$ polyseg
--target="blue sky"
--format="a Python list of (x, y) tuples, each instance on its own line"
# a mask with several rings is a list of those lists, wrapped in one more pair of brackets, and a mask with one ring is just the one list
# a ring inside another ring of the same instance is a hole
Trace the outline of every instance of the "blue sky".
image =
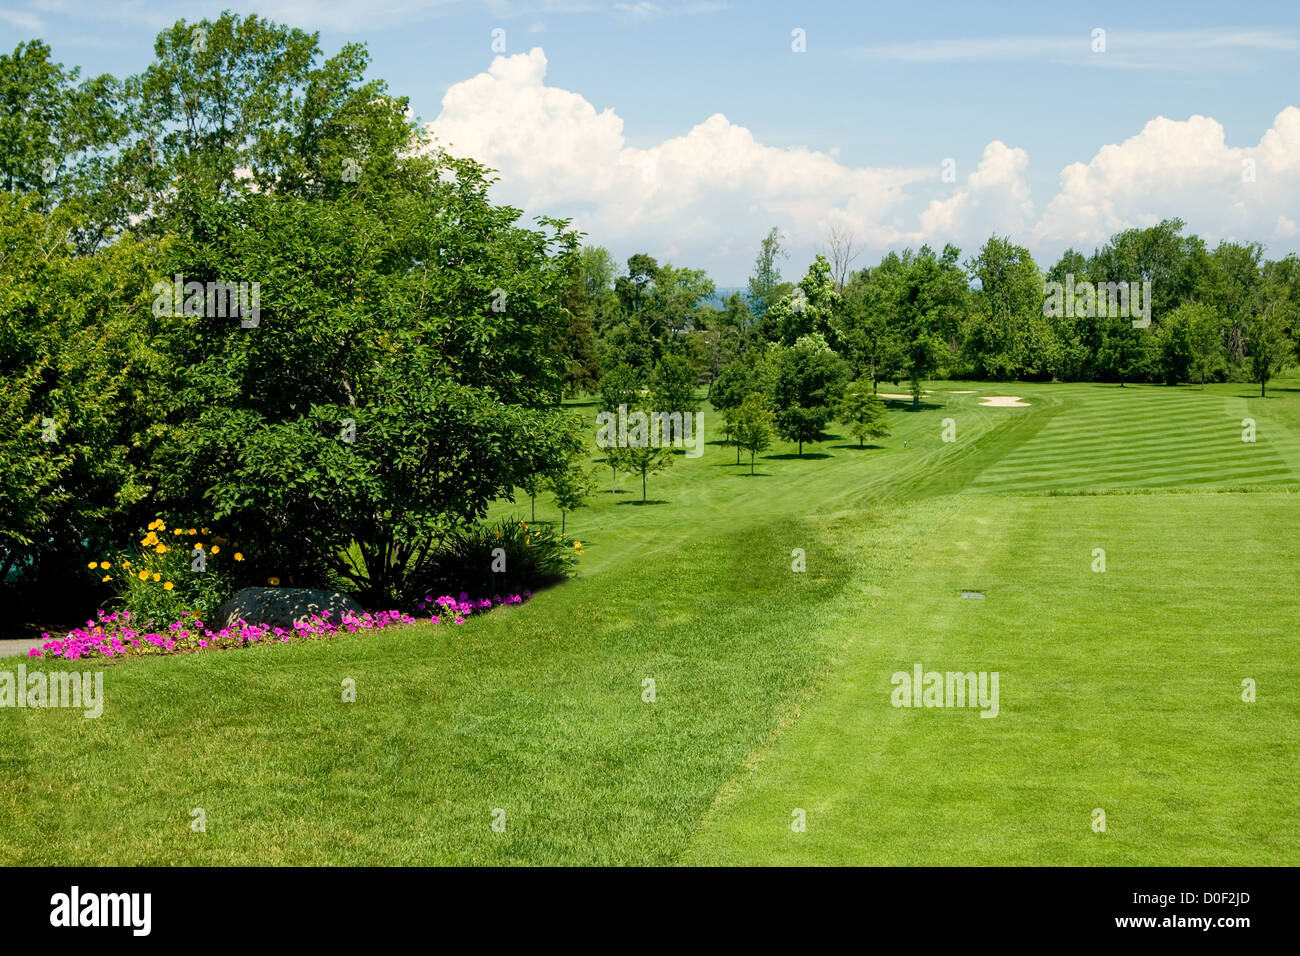
[[(1258, 239), (1275, 255), (1300, 250), (1300, 9), (1293, 3), (900, 4), (695, 2), (371, 2), (169, 3), (6, 0), (0, 15), (0, 46), (40, 35), (64, 64), (122, 76), (148, 64), (155, 32), (173, 19), (212, 16), (227, 6), (319, 32), (327, 53), (352, 40), (369, 45), (373, 67), (452, 146), (503, 170), (498, 196), (533, 213), (569, 214), (620, 258), (642, 249), (678, 264), (709, 268), (720, 285), (742, 284), (766, 227), (780, 226), (793, 253), (787, 272), (798, 272), (834, 224), (854, 232), (867, 262), (885, 249), (951, 239), (969, 253), (993, 229), (1011, 234), (1049, 262), (1068, 244), (1088, 250), (1117, 228), (1179, 214), (1208, 238)], [(495, 28), (504, 29), (505, 59), (491, 49)], [(796, 28), (806, 35), (806, 52), (791, 49)], [(1093, 51), (1095, 29), (1105, 30), (1105, 52)]]

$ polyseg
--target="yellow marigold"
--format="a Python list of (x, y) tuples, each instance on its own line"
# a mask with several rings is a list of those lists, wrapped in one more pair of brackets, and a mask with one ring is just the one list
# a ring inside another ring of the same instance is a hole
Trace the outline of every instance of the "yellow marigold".
[(573, 547), (580, 550), (582, 549), (582, 542), (574, 540)]
[(138, 578), (141, 580), (146, 580), (149, 574), (148, 570), (142, 570), (138, 572)]
[(154, 573), (152, 576), (153, 580), (156, 582), (161, 580), (161, 573)]
[(109, 575), (106, 575), (101, 578), (101, 582), (107, 582), (111, 580), (113, 576)]
[(241, 562), (244, 560), (244, 556), (239, 552), (234, 553), (234, 560), (237, 562)]
[(268, 583), (272, 586), (278, 586), (280, 582), (279, 577), (268, 577)]
[(164, 583), (164, 589), (169, 591), (173, 589), (174, 586), (172, 581), (168, 581)]
[(93, 561), (91, 561), (88, 566), (90, 569), (94, 569), (98, 567), (98, 563)]
[[(111, 567), (111, 563), (107, 561), (101, 561), (98, 566), (103, 569), (107, 569)], [(91, 566), (92, 567), (96, 566), (93, 563)]]
[(210, 530), (207, 528), (202, 528), (201, 531), (202, 534), (206, 535), (210, 534)]
[(173, 529), (172, 533), (173, 533), (174, 536), (178, 536), (182, 533), (181, 529)]
[(128, 568), (131, 566), (131, 562), (129, 560), (125, 560), (121, 563), (124, 568)]
[(167, 553), (169, 551), (168, 547), (164, 544), (160, 542), (154, 549), (156, 553), (161, 554)]
[(219, 546), (214, 544), (210, 550), (212, 554), (217, 554), (220, 550)]
[(201, 542), (199, 542), (194, 545), (194, 547), (200, 550), (204, 550), (204, 544)]
[(199, 533), (197, 529), (191, 528), (188, 533), (190, 536), (196, 535)]

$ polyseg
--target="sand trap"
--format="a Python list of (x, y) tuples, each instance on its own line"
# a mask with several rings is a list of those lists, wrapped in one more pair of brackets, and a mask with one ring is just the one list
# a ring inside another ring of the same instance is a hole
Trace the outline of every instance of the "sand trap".
[(1020, 397), (1008, 396), (986, 396), (981, 400), (979, 404), (984, 406), (1007, 407), (1028, 407), (1030, 403), (1022, 401)]
[[(880, 393), (878, 392), (876, 397), (892, 399), (901, 399), (910, 400), (914, 397), (910, 394), (890, 393)], [(922, 397), (931, 394), (927, 389), (921, 393)]]

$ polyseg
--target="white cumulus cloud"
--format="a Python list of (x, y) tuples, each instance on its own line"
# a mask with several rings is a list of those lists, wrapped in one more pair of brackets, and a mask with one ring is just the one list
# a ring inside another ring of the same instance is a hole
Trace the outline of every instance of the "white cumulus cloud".
[(777, 224), (793, 251), (790, 272), (801, 269), (832, 225), (848, 229), (869, 253), (927, 242), (938, 248), (951, 241), (970, 253), (994, 231), (1025, 243), (1046, 265), (1068, 244), (1089, 251), (1118, 231), (1176, 215), (1212, 243), (1222, 238), (1266, 241), (1273, 256), (1298, 247), (1294, 210), (1300, 209), (1300, 108), (1286, 107), (1254, 146), (1229, 147), (1220, 123), (1200, 115), (1181, 121), (1157, 117), (1126, 142), (1101, 146), (1089, 162), (1071, 164), (1060, 172), (1058, 191), (1044, 204), (1034, 204), (1027, 174), (1031, 157), (1024, 149), (993, 139), (976, 167), (940, 198), (938, 168), (850, 167), (831, 152), (760, 144), (749, 130), (715, 111), (684, 132), (645, 149), (628, 145), (622, 118), (612, 109), (597, 110), (583, 95), (546, 84), (547, 58), (540, 47), (524, 54), (496, 57), (487, 71), (452, 86), (443, 97), (440, 115), (427, 126), (454, 153), (470, 156), (500, 171), (496, 197), (534, 214), (569, 215), (594, 243), (608, 245), (621, 257), (640, 250), (678, 264), (708, 269), (723, 284), (739, 283), (750, 270), (759, 238)]

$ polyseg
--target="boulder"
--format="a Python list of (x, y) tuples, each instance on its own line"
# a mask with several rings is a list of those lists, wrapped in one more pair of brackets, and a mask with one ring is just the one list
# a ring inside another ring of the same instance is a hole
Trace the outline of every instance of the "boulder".
[(354, 599), (340, 592), (287, 587), (253, 587), (240, 590), (220, 606), (204, 624), (214, 631), (237, 626), (241, 617), (247, 624), (292, 629), (295, 622), (304, 622), (317, 615), (337, 623), (344, 614), (363, 615), (365, 610)]

